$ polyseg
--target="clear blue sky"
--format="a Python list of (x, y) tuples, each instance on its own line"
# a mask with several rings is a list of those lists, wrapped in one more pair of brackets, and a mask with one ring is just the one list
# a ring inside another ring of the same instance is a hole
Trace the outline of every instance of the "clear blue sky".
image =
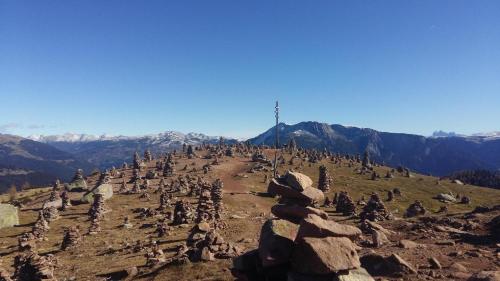
[(0, 131), (23, 135), (74, 132), (80, 133), (137, 135), (171, 130), (243, 137), (254, 135), (274, 125), (273, 102), (278, 98), (282, 105), (282, 121), (290, 124), (309, 120), (373, 128), (385, 131), (414, 133), (428, 135), (437, 129), (467, 133), (500, 130), (500, 1), (399, 1), (234, 1), (123, 1), (44, 1), (0, 0)]

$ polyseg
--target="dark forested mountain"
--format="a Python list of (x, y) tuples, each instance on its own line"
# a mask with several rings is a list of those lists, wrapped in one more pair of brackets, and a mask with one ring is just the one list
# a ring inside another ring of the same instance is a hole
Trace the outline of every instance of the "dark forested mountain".
[(455, 180), (459, 180), (463, 182), (463, 183), (480, 186), (500, 189), (500, 172), (494, 172), (486, 170), (471, 170), (467, 171), (462, 171), (453, 173), (450, 177), (450, 179)]
[(0, 192), (5, 191), (10, 185), (14, 184), (18, 187), (26, 183), (37, 186), (51, 184), (55, 179), (68, 180), (73, 176), (77, 168), (81, 168), (88, 172), (92, 169), (92, 165), (85, 161), (80, 160), (69, 153), (57, 149), (49, 145), (20, 137), (10, 135), (0, 134)]
[[(279, 138), (281, 144), (286, 144), (290, 139), (294, 138), (298, 145), (305, 148), (327, 149), (334, 152), (356, 154), (361, 154), (367, 149), (374, 160), (393, 166), (402, 165), (418, 172), (442, 176), (450, 174), (457, 171), (483, 169), (496, 171), (500, 169), (500, 137), (483, 137), (479, 136), (469, 137), (427, 137), (409, 134), (380, 132), (372, 129), (350, 127), (314, 122), (302, 122), (294, 125), (279, 124)], [(275, 138), (275, 127), (248, 141), (254, 144), (260, 144), (273, 145)]]

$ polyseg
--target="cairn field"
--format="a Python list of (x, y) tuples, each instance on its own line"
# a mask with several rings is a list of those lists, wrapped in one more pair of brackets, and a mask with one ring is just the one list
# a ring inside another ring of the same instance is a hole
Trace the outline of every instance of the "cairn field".
[[(360, 247), (358, 253), (360, 257), (375, 253), (384, 256), (397, 254), (416, 269), (416, 273), (406, 273), (372, 276), (377, 279), (394, 280), (468, 280), (475, 273), (483, 271), (498, 271), (500, 266), (500, 242), (478, 242), (472, 238), (489, 234), (488, 222), (500, 213), (498, 209), (466, 216), (478, 206), (492, 207), (500, 204), (500, 190), (460, 184), (430, 176), (413, 173), (408, 177), (403, 173), (393, 172), (393, 178), (383, 177), (393, 168), (376, 165), (372, 168), (381, 177), (373, 180), (370, 173), (358, 173), (362, 163), (342, 161), (336, 163), (327, 157), (314, 163), (298, 158), (291, 164), (292, 153), (285, 151), (279, 153), (284, 159), (277, 172), (282, 175), (288, 170), (293, 170), (309, 176), (313, 181), (313, 186), (317, 187), (320, 165), (326, 166), (332, 179), (329, 190), (324, 195), (331, 199), (339, 191), (347, 191), (355, 202), (364, 197), (366, 202), (375, 191), (395, 218), (378, 223), (393, 233), (389, 238), (389, 242), (380, 247), (371, 246), (371, 236), (365, 234), (356, 242)], [(100, 224), (101, 231), (94, 235), (87, 235), (90, 224), (88, 213), (91, 204), (74, 204), (65, 211), (59, 211), (60, 218), (50, 223), (44, 240), (36, 242), (36, 252), (41, 256), (53, 254), (57, 260), (54, 274), (57, 280), (139, 280), (235, 280), (232, 258), (176, 264), (168, 262), (178, 254), (178, 247), (184, 244), (196, 222), (170, 226), (168, 235), (159, 238), (156, 231), (159, 215), (141, 216), (136, 210), (143, 208), (157, 209), (160, 201), (160, 193), (153, 192), (162, 179), (161, 171), (157, 178), (150, 180), (149, 199), (141, 194), (119, 194), (123, 180), (129, 182), (133, 175), (133, 168), (117, 169), (118, 176), (109, 178), (115, 194), (105, 202), (107, 211)], [(172, 157), (176, 168), (174, 176), (164, 179), (167, 183), (181, 176), (199, 177), (212, 184), (217, 178), (223, 181), (223, 211), (221, 220), (226, 225), (217, 231), (226, 241), (234, 245), (243, 253), (258, 248), (261, 229), (266, 220), (273, 217), (271, 209), (279, 200), (266, 194), (269, 182), (272, 177), (272, 167), (252, 160), (252, 151), (234, 152), (233, 156), (220, 155), (217, 165), (210, 165), (210, 171), (204, 173), (203, 166), (215, 160), (205, 158), (210, 152), (202, 148), (195, 150), (196, 156), (190, 159), (181, 152)], [(32, 229), (44, 202), (49, 199), (51, 188), (18, 192), (17, 199), (24, 203), (19, 212), (20, 225), (0, 229), (0, 266), (13, 275), (15, 256), (19, 254), (18, 237)], [(61, 246), (65, 230), (71, 226), (78, 226), (83, 239), (76, 248), (62, 251)], [(153, 241), (157, 242), (167, 261), (155, 267), (148, 267), (146, 254)], [(320, 207), (327, 212), (330, 220), (359, 227), (360, 221), (358, 217), (347, 217), (335, 211), (335, 207)], [(470, 204), (444, 203), (433, 197), (442, 194), (458, 194), (470, 198)], [(427, 211), (423, 217), (404, 218), (405, 210), (418, 199)], [(183, 199), (192, 204), (192, 209), (196, 210), (198, 197), (173, 191), (173, 203), (168, 208), (171, 213), (176, 200)], [(146, 161), (140, 176), (145, 176), (147, 171), (156, 169), (156, 160)], [(91, 188), (98, 184), (100, 173), (86, 177), (87, 184)], [(396, 188), (402, 192), (391, 201), (387, 201), (387, 192)], [(70, 199), (75, 202), (83, 196), (84, 192), (68, 192)], [(416, 247), (401, 247), (400, 240), (410, 240), (417, 243)], [(118, 277), (123, 271), (136, 267), (138, 272), (125, 277)], [(275, 151), (271, 149), (263, 149), (262, 154), (272, 160)], [(434, 258), (440, 262), (439, 268), (429, 263), (429, 258)], [(445, 224), (441, 221), (452, 221), (456, 226), (436, 227)], [(130, 228), (123, 227), (125, 217), (129, 217)], [(1, 195), (0, 202), (9, 201), (8, 195)], [(457, 235), (458, 228), (469, 236)], [(457, 264), (463, 265), (466, 270), (457, 270)], [(473, 228), (464, 227), (470, 222), (475, 223)], [(363, 206), (357, 204), (356, 211), (360, 212)], [(143, 245), (136, 250), (137, 240)], [(127, 188), (132, 189), (133, 183), (127, 183)], [(439, 212), (446, 205), (447, 212)]]

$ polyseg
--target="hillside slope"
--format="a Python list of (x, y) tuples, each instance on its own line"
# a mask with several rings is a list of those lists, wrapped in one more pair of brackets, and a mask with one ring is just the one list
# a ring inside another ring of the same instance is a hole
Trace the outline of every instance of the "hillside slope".
[(36, 186), (47, 185), (59, 178), (62, 180), (69, 180), (74, 174), (77, 168), (81, 168), (88, 173), (92, 169), (92, 165), (85, 161), (80, 160), (72, 155), (57, 149), (49, 145), (20, 137), (10, 135), (0, 134), (0, 192), (4, 191), (12, 184), (20, 186), (26, 182)]

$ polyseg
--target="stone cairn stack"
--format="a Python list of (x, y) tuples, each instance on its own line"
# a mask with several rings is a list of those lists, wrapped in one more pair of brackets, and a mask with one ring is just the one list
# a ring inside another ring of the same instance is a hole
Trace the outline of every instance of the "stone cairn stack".
[(312, 187), (312, 180), (305, 175), (294, 172), (288, 172), (282, 177), (271, 180), (268, 189), (269, 194), (282, 196), (280, 201), (286, 203), (273, 206), (271, 211), (277, 218), (267, 220), (262, 227), (258, 249), (248, 252), (233, 260), (234, 266), (233, 274), (237, 277), (248, 280), (343, 280), (340, 276), (357, 276), (362, 275), (371, 278), (361, 266), (354, 241), (361, 236), (361, 230), (354, 226), (344, 225), (328, 220), (328, 215), (323, 211), (313, 207), (314, 203), (324, 200), (323, 192), (318, 189)]
[(183, 200), (180, 200), (175, 203), (173, 218), (173, 224), (176, 225), (184, 224), (189, 223), (191, 222), (194, 216), (191, 206), (188, 202)]
[(336, 199), (336, 211), (341, 213), (346, 216), (352, 216), (356, 214), (356, 209), (355, 204), (353, 200), (346, 191), (341, 191), (338, 195)]
[(318, 187), (321, 191), (325, 192), (329, 191), (331, 182), (331, 179), (328, 173), (328, 169), (323, 165), (322, 164), (319, 168), (319, 174)]
[(151, 151), (148, 149), (146, 149), (144, 153), (144, 159), (145, 161), (150, 162), (154, 159), (153, 158)]
[(81, 242), (82, 238), (79, 229), (80, 228), (76, 226), (72, 226), (70, 227), (64, 231), (64, 235), (63, 240), (61, 245), (61, 249), (64, 250), (77, 248)]
[(186, 257), (192, 262), (207, 261), (211, 261), (216, 258), (221, 259), (233, 258), (241, 254), (241, 250), (236, 246), (231, 243), (225, 242), (222, 236), (213, 229), (208, 222), (203, 221), (194, 226), (191, 230), (186, 242), (186, 246), (181, 248), (181, 252), (176, 259), (183, 259)]
[(220, 221), (222, 217), (223, 205), (222, 200), (223, 196), (222, 192), (223, 186), (223, 182), (219, 179), (218, 179), (212, 184), (211, 193), (211, 198), (213, 202), (214, 208), (214, 218), (216, 221)]
[(133, 183), (138, 182), (141, 180), (140, 171), (139, 169), (133, 169), (132, 177), (131, 178), (129, 182), (129, 183)]
[(32, 228), (32, 233), (36, 239), (41, 241), (42, 240), (44, 239), (47, 232), (50, 228), (48, 223), (45, 219), (43, 212), (44, 211), (40, 211), (37, 220)]
[(89, 234), (93, 235), (96, 234), (101, 231), (100, 225), (100, 221), (101, 221), (104, 215), (106, 209), (105, 208), (104, 198), (102, 194), (98, 193), (97, 193), (95, 194), (94, 195), (94, 200), (92, 206), (89, 211), (88, 213), (91, 224), (89, 228)]
[(174, 162), (171, 154), (169, 154), (169, 155), (166, 162), (164, 166), (163, 172), (163, 176), (166, 177), (172, 177), (175, 173), (175, 162)]
[(154, 267), (159, 265), (165, 263), (166, 260), (165, 255), (163, 251), (155, 241), (153, 241), (151, 247), (147, 249), (147, 251), (145, 255), (146, 257), (146, 266), (150, 267)]
[(51, 206), (43, 209), (42, 212), (45, 219), (49, 222), (55, 221), (55, 220), (59, 219), (59, 214), (58, 210), (56, 206)]
[(61, 209), (62, 211), (66, 211), (69, 206), (71, 206), (70, 199), (67, 191), (63, 191), (61, 195), (62, 204)]
[(165, 211), (169, 208), (171, 204), (172, 194), (168, 193), (165, 191), (163, 191), (160, 195), (160, 200), (159, 204), (158, 211), (164, 212)]
[(409, 206), (406, 211), (405, 216), (406, 217), (408, 218), (426, 214), (426, 210), (423, 205), (419, 200), (417, 200)]
[(24, 233), (18, 237), (18, 249), (20, 252), (27, 251), (31, 251), (36, 250), (36, 239), (37, 239), (33, 233), (31, 232), (26, 232)]
[(54, 281), (58, 280), (54, 277), (54, 272), (57, 262), (57, 261), (54, 255), (50, 254), (46, 256), (40, 256), (34, 252), (25, 252), (15, 257), (14, 264), (15, 269), (14, 280), (33, 280)]
[(119, 194), (125, 194), (129, 193), (129, 190), (125, 181), (125, 179), (123, 179), (122, 184), (121, 182), (120, 187), (118, 191)]
[(360, 215), (360, 220), (381, 221), (391, 219), (394, 217), (389, 210), (388, 211), (386, 207), (380, 198), (377, 193), (373, 193), (370, 197), (369, 201), (364, 207)]
[(140, 169), (141, 160), (139, 155), (137, 151), (134, 153), (133, 162), (133, 169)]
[(197, 212), (196, 222), (199, 223), (204, 221), (207, 222), (212, 222), (214, 218), (214, 206), (213, 202), (211, 198), (211, 185), (209, 184), (203, 184), (201, 188), (203, 188), (202, 189), (199, 196), (197, 208), (196, 212)]

